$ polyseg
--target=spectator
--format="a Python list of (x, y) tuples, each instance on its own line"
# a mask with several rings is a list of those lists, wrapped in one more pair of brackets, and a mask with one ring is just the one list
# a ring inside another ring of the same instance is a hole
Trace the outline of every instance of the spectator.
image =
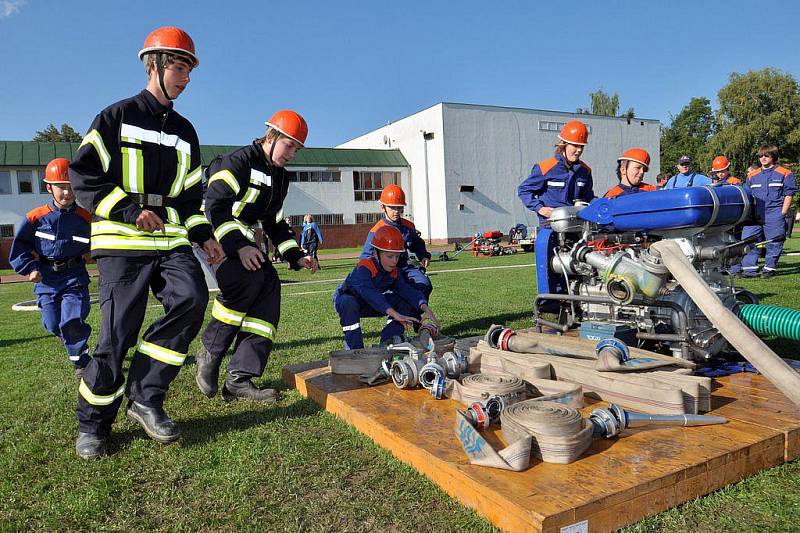
[(670, 178), (664, 186), (665, 189), (679, 188), (686, 187), (711, 185), (712, 181), (709, 177), (697, 173), (692, 170), (692, 158), (686, 154), (678, 158), (676, 167), (679, 172)]
[(306, 255), (313, 257), (318, 263), (317, 253), (318, 247), (323, 241), (323, 237), (318, 226), (310, 214), (306, 214), (304, 218), (304, 222), (301, 233), (301, 238), (300, 247), (306, 251)]

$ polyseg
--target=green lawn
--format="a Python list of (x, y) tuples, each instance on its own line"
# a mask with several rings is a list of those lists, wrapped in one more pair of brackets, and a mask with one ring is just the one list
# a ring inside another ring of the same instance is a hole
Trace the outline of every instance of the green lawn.
[[(109, 457), (93, 462), (80, 461), (74, 454), (76, 385), (60, 344), (40, 327), (37, 313), (9, 311), (11, 304), (32, 298), (30, 284), (0, 285), (0, 308), (4, 309), (0, 335), (0, 470), (0, 530), (195, 530), (339, 531), (350, 530), (399, 531), (492, 531), (492, 525), (439, 490), (436, 486), (365, 437), (290, 389), (276, 406), (262, 407), (246, 401), (227, 405), (219, 397), (208, 400), (196, 389), (193, 366), (184, 367), (171, 389), (165, 408), (183, 426), (183, 438), (173, 446), (162, 446), (146, 438), (140, 428), (120, 416), (114, 428)], [(432, 263), (433, 306), (450, 336), (480, 335), (493, 321), (519, 328), (530, 325), (534, 277), (531, 265), (533, 253), (497, 258), (475, 258), (463, 253), (454, 261)], [(800, 520), (800, 462), (795, 461), (632, 526), (633, 531), (795, 529)], [(341, 330), (331, 304), (331, 292), (352, 267), (355, 260), (328, 260), (316, 275), (277, 268), (285, 283), (278, 339), (263, 382), (285, 388), (279, 380), (281, 365), (325, 358), (328, 351), (342, 347)], [(778, 278), (743, 282), (767, 303), (798, 307), (800, 258), (784, 259)], [(377, 342), (383, 319), (365, 319), (366, 342)], [(797, 355), (797, 343), (773, 340), (772, 345), (784, 355)], [(444, 272), (475, 267), (510, 267), (500, 269)], [(155, 308), (148, 310), (148, 322), (161, 312)], [(96, 327), (98, 316), (96, 307), (89, 318)]]

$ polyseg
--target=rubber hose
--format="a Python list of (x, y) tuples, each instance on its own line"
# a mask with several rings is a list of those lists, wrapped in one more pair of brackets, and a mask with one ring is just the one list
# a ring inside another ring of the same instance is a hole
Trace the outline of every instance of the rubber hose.
[(760, 335), (770, 335), (800, 341), (800, 310), (792, 309), (769, 305), (749, 304), (741, 304), (738, 313), (739, 318), (755, 332)]

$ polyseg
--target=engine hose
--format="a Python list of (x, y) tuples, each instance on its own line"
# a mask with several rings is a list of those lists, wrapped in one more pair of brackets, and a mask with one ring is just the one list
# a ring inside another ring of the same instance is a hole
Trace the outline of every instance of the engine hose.
[(738, 309), (738, 317), (758, 335), (771, 335), (794, 340), (800, 340), (800, 310), (792, 309), (769, 305), (747, 304), (741, 304)]

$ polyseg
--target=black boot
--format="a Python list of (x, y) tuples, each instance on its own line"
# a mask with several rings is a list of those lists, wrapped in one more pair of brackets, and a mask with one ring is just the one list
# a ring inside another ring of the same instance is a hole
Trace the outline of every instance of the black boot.
[(219, 372), (222, 357), (215, 356), (206, 350), (204, 346), (196, 353), (196, 382), (201, 392), (207, 397), (212, 398), (216, 395), (218, 390)]
[(148, 407), (134, 401), (130, 401), (126, 413), (128, 418), (140, 424), (148, 436), (155, 441), (165, 444), (172, 443), (180, 437), (180, 431), (176, 423), (168, 417), (162, 408)]
[(106, 445), (107, 437), (103, 437), (95, 434), (79, 432), (76, 441), (75, 447), (77, 455), (83, 459), (96, 459), (106, 454)]
[(262, 390), (253, 384), (249, 376), (232, 376), (230, 373), (226, 378), (222, 392), (222, 396), (225, 401), (230, 402), (239, 399), (247, 399), (260, 402), (269, 403), (275, 403), (279, 398), (277, 392), (273, 389), (266, 388)]

